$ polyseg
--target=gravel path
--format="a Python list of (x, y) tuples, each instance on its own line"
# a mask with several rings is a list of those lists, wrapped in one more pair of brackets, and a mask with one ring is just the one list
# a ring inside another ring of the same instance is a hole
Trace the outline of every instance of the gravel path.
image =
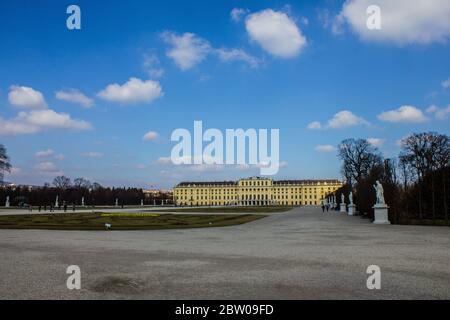
[[(0, 299), (112, 299), (116, 298), (143, 299), (427, 299), (450, 299), (450, 229), (445, 227), (400, 226), (374, 225), (367, 220), (338, 213), (322, 214), (321, 209), (305, 207), (294, 209), (286, 213), (273, 214), (263, 219), (243, 225), (220, 228), (149, 231), (57, 231), (33, 230), (0, 230)], [(66, 286), (66, 268), (70, 265), (81, 266), (82, 290), (68, 290)], [(382, 290), (367, 290), (366, 285), (366, 267), (377, 264), (381, 269)]]

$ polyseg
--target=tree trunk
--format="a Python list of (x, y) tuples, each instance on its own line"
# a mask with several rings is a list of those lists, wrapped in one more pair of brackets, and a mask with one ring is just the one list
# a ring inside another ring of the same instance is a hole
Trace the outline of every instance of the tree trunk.
[(446, 191), (446, 178), (445, 180), (446, 173), (447, 171), (445, 167), (442, 173), (443, 187), (443, 194), (444, 208), (445, 222), (447, 226), (448, 224), (448, 214), (447, 201), (446, 196), (447, 198)]
[(433, 171), (432, 173), (432, 216), (433, 226), (435, 223), (436, 216), (435, 203), (435, 181), (434, 177), (435, 173)]
[(420, 176), (419, 177), (419, 186), (418, 184), (419, 190), (419, 218), (421, 221), (423, 217), (422, 212), (422, 184)]

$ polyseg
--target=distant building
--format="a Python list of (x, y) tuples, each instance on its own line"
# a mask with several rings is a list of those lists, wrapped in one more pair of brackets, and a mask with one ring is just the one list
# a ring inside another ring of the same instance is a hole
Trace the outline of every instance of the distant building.
[(43, 187), (31, 185), (18, 185), (13, 183), (7, 182), (2, 182), (4, 183), (0, 183), (0, 187), (11, 189), (21, 188), (25, 188), (31, 191), (33, 189), (38, 189)]
[(268, 178), (252, 177), (245, 179), (241, 179), (237, 181), (209, 182), (182, 182), (175, 186), (173, 192), (174, 202), (178, 205), (194, 206), (229, 205), (252, 206), (269, 206), (284, 205), (289, 206), (316, 205), (321, 205), (325, 197), (341, 187), (343, 183), (338, 180), (273, 180)]
[(150, 189), (144, 189), (143, 192), (145, 197), (148, 198), (172, 198), (172, 190), (151, 189)]

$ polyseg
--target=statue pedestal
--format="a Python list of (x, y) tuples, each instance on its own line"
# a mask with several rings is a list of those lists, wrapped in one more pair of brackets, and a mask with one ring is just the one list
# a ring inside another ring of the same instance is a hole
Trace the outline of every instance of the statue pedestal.
[(373, 223), (376, 224), (390, 224), (390, 222), (388, 219), (388, 209), (389, 207), (385, 204), (377, 204), (373, 207), (374, 211), (374, 215), (375, 219)]
[(356, 205), (354, 204), (350, 204), (348, 207), (348, 215), (353, 216), (355, 213)]
[(345, 203), (341, 203), (340, 206), (340, 212), (342, 213), (346, 213), (347, 212), (346, 209), (346, 204)]

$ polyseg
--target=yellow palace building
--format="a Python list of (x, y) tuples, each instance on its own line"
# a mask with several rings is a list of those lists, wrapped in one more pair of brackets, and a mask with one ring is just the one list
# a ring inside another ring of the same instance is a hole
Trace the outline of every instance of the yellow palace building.
[(173, 194), (175, 204), (183, 206), (224, 206), (228, 205), (251, 206), (272, 206), (281, 205), (290, 206), (313, 205), (321, 205), (325, 197), (341, 187), (342, 183), (337, 180), (273, 180), (268, 178), (252, 177), (251, 178), (241, 179), (237, 181), (209, 182), (183, 182), (174, 187)]

